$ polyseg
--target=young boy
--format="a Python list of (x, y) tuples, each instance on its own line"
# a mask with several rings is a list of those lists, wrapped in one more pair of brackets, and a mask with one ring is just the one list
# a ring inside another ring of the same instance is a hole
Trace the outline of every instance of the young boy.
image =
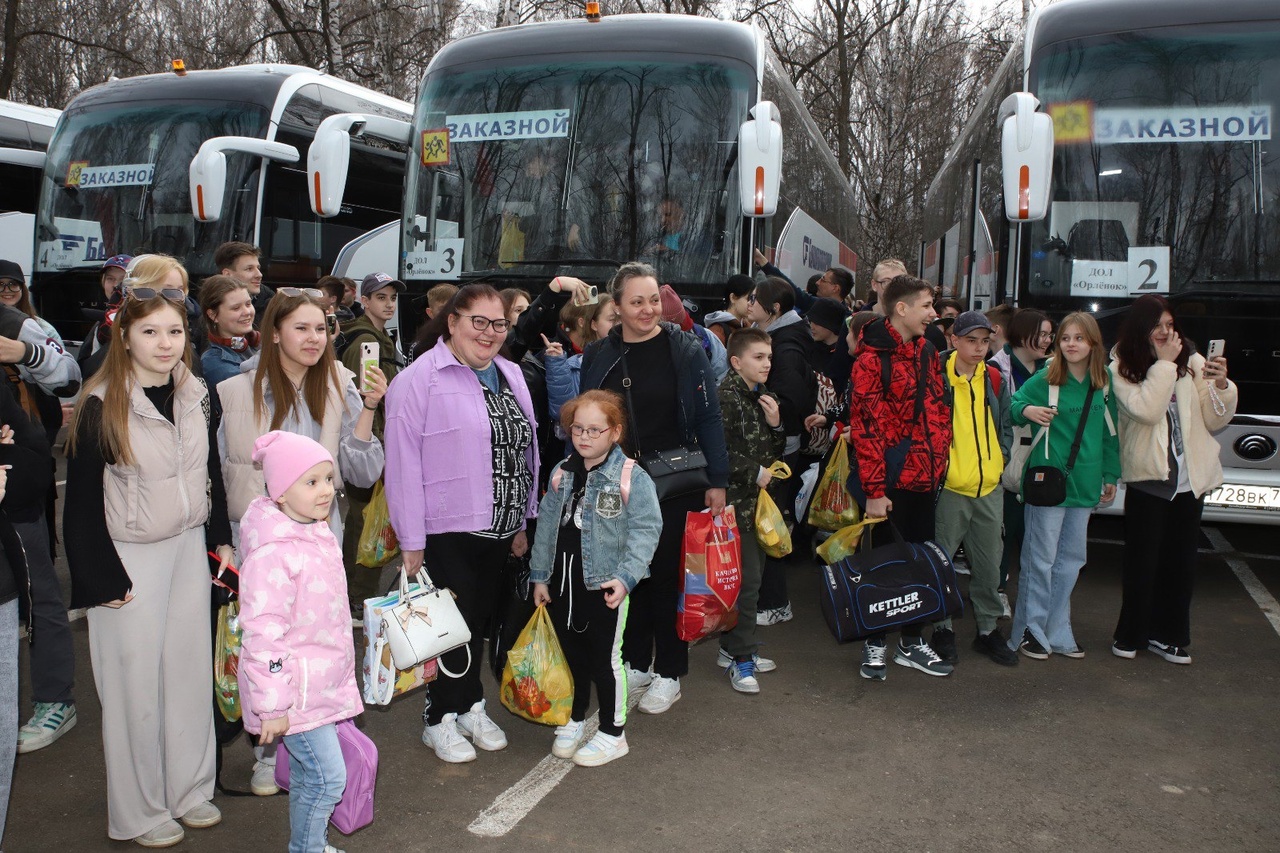
[[(1001, 475), (1012, 444), (1011, 391), (997, 368), (984, 363), (995, 331), (990, 320), (978, 311), (961, 313), (951, 328), (955, 349), (941, 355), (942, 371), (952, 414), (952, 439), (946, 476), (936, 508), (936, 542), (950, 556), (963, 544), (971, 570), (970, 595), (978, 631), (972, 647), (1000, 665), (1017, 665), (1017, 657), (996, 627), (1003, 610), (998, 591), (1002, 553), (1003, 491), (1000, 486)], [(930, 646), (945, 662), (957, 662), (955, 637), (950, 618), (935, 624)]]
[[(931, 285), (920, 279), (901, 274), (886, 286), (880, 299), (885, 316), (865, 325), (851, 375), (852, 403), (851, 410), (852, 476), (865, 494), (864, 515), (869, 518), (889, 516), (903, 537), (913, 543), (935, 539), (934, 501), (945, 469), (951, 441), (951, 416), (946, 407), (937, 351), (924, 337), (935, 318)], [(894, 662), (938, 677), (952, 674), (952, 665), (940, 659), (922, 638), (923, 624), (903, 627)], [(886, 679), (886, 635), (882, 632), (865, 640), (860, 675), (876, 681)]]
[(734, 507), (741, 538), (742, 583), (738, 601), (739, 616), (736, 628), (722, 635), (718, 663), (726, 668), (734, 691), (753, 694), (760, 692), (755, 673), (771, 671), (777, 667), (773, 661), (758, 655), (756, 610), (765, 557), (757, 540), (754, 518), (760, 489), (768, 485), (771, 475), (767, 467), (782, 457), (785, 443), (777, 397), (763, 386), (770, 373), (772, 357), (771, 339), (764, 330), (749, 328), (734, 332), (729, 338), (727, 349), (731, 369), (718, 390), (730, 467), (727, 503)]

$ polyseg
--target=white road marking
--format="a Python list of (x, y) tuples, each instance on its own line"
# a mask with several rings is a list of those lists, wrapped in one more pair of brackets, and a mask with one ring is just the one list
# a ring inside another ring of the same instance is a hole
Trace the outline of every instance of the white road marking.
[(1205, 527), (1203, 533), (1213, 546), (1214, 550), (1234, 572), (1244, 587), (1259, 607), (1276, 632), (1280, 635), (1280, 604), (1257, 578), (1245, 561), (1239, 558), (1226, 538), (1217, 528)]

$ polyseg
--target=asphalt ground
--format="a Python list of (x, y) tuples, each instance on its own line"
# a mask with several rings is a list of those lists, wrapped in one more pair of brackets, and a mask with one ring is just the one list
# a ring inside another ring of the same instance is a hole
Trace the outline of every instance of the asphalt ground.
[[(485, 675), (491, 715), (507, 732), (511, 746), (464, 765), (446, 765), (421, 743), (421, 692), (402, 697), (385, 709), (367, 709), (360, 723), (381, 751), (374, 824), (347, 838), (331, 830), (330, 843), (349, 852), (396, 850), (759, 850), (1080, 851), (1130, 849), (1173, 851), (1280, 850), (1280, 740), (1275, 733), (1280, 691), (1280, 613), (1266, 596), (1280, 596), (1280, 560), (1273, 528), (1206, 527), (1193, 610), (1193, 665), (1175, 666), (1145, 652), (1126, 662), (1107, 651), (1120, 600), (1121, 521), (1094, 518), (1089, 562), (1073, 597), (1075, 634), (1088, 652), (1084, 659), (1021, 660), (1016, 669), (997, 666), (971, 651), (972, 619), (957, 622), (961, 660), (953, 677), (935, 678), (890, 664), (887, 682), (871, 683), (856, 676), (860, 646), (834, 643), (818, 610), (816, 566), (797, 555), (788, 569), (795, 619), (759, 632), (779, 670), (760, 676), (760, 695), (737, 695), (715, 663), (715, 642), (694, 647), (682, 699), (661, 717), (633, 713), (626, 730), (631, 754), (603, 768), (586, 769), (549, 757), (553, 730), (515, 718), (498, 705), (495, 681)], [(78, 725), (50, 748), (18, 757), (4, 849), (11, 853), (139, 849), (106, 838), (106, 797), (99, 710), (90, 671), (86, 622), (75, 621)], [(208, 830), (188, 830), (182, 851), (279, 851), (288, 847), (287, 796), (216, 797), (224, 822)], [(224, 750), (224, 784), (247, 790), (253, 755), (242, 737)], [(1236, 572), (1242, 566), (1259, 594), (1260, 606)], [(23, 652), (22, 715), (29, 715)]]

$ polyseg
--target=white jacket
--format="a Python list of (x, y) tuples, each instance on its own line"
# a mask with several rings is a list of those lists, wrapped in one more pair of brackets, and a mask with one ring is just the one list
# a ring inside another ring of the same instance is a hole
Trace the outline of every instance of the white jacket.
[(1193, 353), (1188, 362), (1190, 375), (1178, 378), (1176, 365), (1166, 361), (1154, 362), (1142, 383), (1131, 383), (1122, 376), (1117, 363), (1112, 363), (1113, 385), (1119, 412), (1122, 478), (1125, 482), (1166, 481), (1169, 476), (1169, 432), (1167, 414), (1169, 402), (1176, 392), (1178, 416), (1182, 430), (1188, 477), (1193, 493), (1199, 498), (1223, 483), (1223, 473), (1219, 455), (1220, 447), (1211, 434), (1228, 426), (1237, 409), (1238, 388), (1229, 380), (1227, 390), (1214, 389), (1224, 411), (1216, 414), (1210, 391), (1210, 384), (1203, 378), (1204, 357)]

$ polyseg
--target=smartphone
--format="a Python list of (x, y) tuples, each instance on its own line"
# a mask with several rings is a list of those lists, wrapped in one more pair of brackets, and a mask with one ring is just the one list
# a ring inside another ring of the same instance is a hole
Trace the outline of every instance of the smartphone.
[(360, 373), (361, 383), (361, 391), (373, 391), (373, 384), (368, 375), (368, 366), (378, 367), (380, 359), (380, 346), (377, 341), (361, 343)]
[(1225, 339), (1214, 339), (1209, 341), (1207, 355), (1207, 359), (1210, 360), (1224, 355), (1225, 351)]
[(581, 306), (599, 304), (599, 292), (597, 286), (589, 286), (588, 291), (588, 295), (586, 299), (580, 301), (575, 290), (575, 295), (574, 300), (575, 304)]

